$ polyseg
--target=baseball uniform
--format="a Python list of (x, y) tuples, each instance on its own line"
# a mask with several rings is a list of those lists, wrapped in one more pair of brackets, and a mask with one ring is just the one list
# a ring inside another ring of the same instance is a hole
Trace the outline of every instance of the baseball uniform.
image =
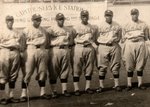
[(50, 78), (50, 81), (56, 81), (58, 76), (62, 80), (66, 80), (68, 77), (69, 71), (71, 70), (71, 66), (70, 51), (71, 51), (69, 47), (70, 46), (73, 44), (74, 31), (70, 28), (65, 26), (61, 28), (62, 27), (55, 26), (53, 26), (47, 29), (47, 30), (49, 33), (51, 37), (49, 38), (51, 38), (51, 42), (50, 47), (51, 47), (49, 53), (50, 57), (49, 70), (50, 76), (49, 74)]
[(88, 94), (93, 94), (93, 90), (89, 87), (91, 86), (91, 81), (94, 67), (95, 57), (95, 49), (93, 49), (97, 47), (97, 45), (95, 43), (96, 36), (98, 32), (96, 31), (98, 30), (96, 26), (92, 25), (89, 22), (88, 24), (89, 16), (89, 12), (86, 10), (82, 10), (80, 13), (81, 23), (74, 26), (74, 28), (76, 31), (76, 36), (74, 40), (75, 44), (74, 50), (73, 63), (73, 75), (74, 87), (75, 93), (73, 93), (77, 96), (78, 96), (82, 95), (80, 94), (79, 83), (80, 77), (83, 71), (86, 80), (85, 91)]
[(148, 39), (149, 35), (149, 30), (146, 24), (142, 21), (138, 19), (139, 15), (139, 10), (137, 9), (132, 9), (131, 12), (132, 21), (128, 23), (124, 26), (123, 39), (124, 44), (123, 47), (122, 54), (123, 52), (123, 59), (124, 63), (127, 73), (127, 91), (131, 90), (132, 88), (132, 83), (133, 71), (137, 71), (138, 87), (140, 89), (144, 90), (147, 88), (143, 85), (142, 81), (143, 71), (146, 63), (147, 57), (147, 50), (145, 42)]
[(0, 61), (0, 79), (1, 79), (5, 82), (3, 83), (11, 82), (15, 82), (18, 76), (20, 61), (20, 55), (19, 51), (20, 49), (20, 45), (19, 40), (20, 42), (20, 37), (19, 33), (15, 30), (13, 29), (11, 30), (7, 28), (3, 29), (0, 35), (0, 58), (1, 56)]
[(109, 65), (110, 70), (113, 74), (114, 80), (114, 88), (116, 91), (120, 91), (122, 90), (120, 86), (119, 85), (119, 73), (121, 57), (121, 48), (118, 44), (121, 38), (122, 30), (120, 26), (117, 22), (113, 21), (113, 12), (110, 10), (106, 10), (105, 13), (105, 20), (104, 22), (100, 24), (99, 29), (99, 34), (97, 38), (97, 41), (99, 45), (97, 51), (97, 65), (99, 72), (99, 80), (100, 86), (97, 90), (98, 93), (100, 93), (102, 92), (104, 87), (103, 82), (105, 78), (105, 76)]
[[(12, 103), (17, 103), (20, 101), (14, 98), (14, 91), (15, 85), (18, 75), (20, 64), (20, 50), (22, 46), (21, 47), (20, 41), (21, 37), (20, 33), (13, 28), (14, 19), (13, 16), (8, 16), (10, 15), (6, 16), (6, 24), (7, 26), (3, 29), (2, 30), (0, 34), (0, 67), (0, 89), (2, 93), (0, 94), (2, 95), (1, 97), (0, 104), (7, 105), (5, 104)], [(9, 86), (8, 91), (8, 93), (4, 92), (5, 90), (5, 85), (7, 82)], [(8, 94), (4, 96), (3, 96), (4, 94)], [(6, 97), (7, 95), (7, 99)]]
[(36, 79), (40, 81), (45, 81), (46, 79), (47, 71), (48, 57), (49, 59), (48, 55), (48, 51), (44, 48), (46, 48), (47, 34), (46, 30), (42, 27), (36, 28), (32, 26), (31, 27), (24, 29), (24, 31), (23, 32), (26, 37), (27, 50), (25, 51), (27, 51), (26, 68), (26, 75), (24, 79), (27, 83), (29, 82), (32, 75), (35, 69), (36, 67), (37, 69), (37, 74)]
[(122, 53), (123, 53), (123, 59), (126, 69), (128, 72), (139, 71), (143, 71), (144, 68), (146, 63), (147, 56), (146, 51), (145, 40), (147, 35), (144, 34), (145, 29), (147, 29), (148, 28), (146, 24), (143, 21), (139, 20), (138, 22), (134, 22), (132, 21), (125, 25), (124, 28), (124, 35), (123, 39), (125, 39), (125, 41)]
[(50, 81), (52, 92), (52, 98), (57, 98), (58, 96), (56, 89), (57, 78), (59, 77), (61, 82), (62, 88), (62, 93), (65, 97), (69, 97), (71, 96), (69, 92), (68, 94), (67, 87), (68, 77), (69, 73), (72, 69), (71, 68), (71, 49), (73, 45), (74, 31), (72, 28), (64, 26), (65, 18), (65, 17), (62, 13), (58, 13), (55, 18), (56, 22), (57, 25), (50, 27), (46, 30), (49, 32), (51, 42), (50, 45), (49, 54), (50, 58), (49, 67), (49, 73)]
[(76, 30), (77, 35), (75, 39), (74, 38), (75, 44), (74, 52), (73, 65), (73, 76), (75, 77), (79, 77), (81, 74), (83, 70), (85, 75), (86, 76), (91, 76), (93, 72), (95, 56), (95, 50), (92, 45), (94, 42), (95, 44), (95, 36), (96, 36), (95, 34), (97, 33), (97, 29), (90, 24), (85, 25), (81, 23), (81, 24), (78, 25), (73, 28)]
[[(97, 39), (98, 45), (99, 43), (97, 54), (97, 66), (99, 70), (100, 74), (102, 72), (106, 73), (107, 71), (108, 66), (110, 63), (110, 70), (114, 75), (118, 75), (119, 73), (121, 57), (121, 49), (118, 43), (120, 41), (120, 37), (119, 36), (121, 35), (118, 35), (121, 30), (121, 28), (119, 24), (113, 21), (111, 24), (106, 23), (108, 22), (103, 22), (99, 27), (99, 32), (100, 32), (98, 37)], [(112, 44), (108, 45), (106, 44), (110, 41), (112, 41)]]
[[(30, 27), (24, 29), (23, 32), (26, 44), (26, 51), (22, 53), (22, 60), (23, 58), (26, 62), (25, 63), (25, 72), (24, 81), (22, 83), (22, 92), (21, 96), (20, 101), (23, 102), (27, 101), (27, 92), (26, 87), (30, 81), (31, 77), (35, 70), (35, 67), (37, 72), (36, 79), (37, 80), (40, 87), (40, 98), (43, 99), (49, 99), (50, 97), (46, 95), (45, 89), (46, 79), (47, 79), (48, 63), (49, 56), (48, 55), (48, 50), (46, 49), (49, 41), (48, 34), (44, 28), (40, 26), (42, 19), (40, 18), (42, 18), (40, 14), (33, 14), (32, 17), (32, 21), (33, 25), (29, 26)], [(24, 63), (23, 64), (24, 66)]]

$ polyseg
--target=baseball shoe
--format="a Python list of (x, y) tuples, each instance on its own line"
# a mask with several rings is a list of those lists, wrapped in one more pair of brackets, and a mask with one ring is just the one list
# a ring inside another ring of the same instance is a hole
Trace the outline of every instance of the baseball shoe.
[(23, 96), (25, 97), (21, 97), (20, 99), (20, 102), (27, 102), (27, 97)]
[(1, 105), (7, 105), (8, 104), (8, 100), (6, 99), (1, 99), (0, 102)]
[(88, 94), (93, 94), (95, 92), (91, 89), (89, 88), (84, 91)]
[(49, 100), (50, 98), (50, 96), (46, 94), (44, 94), (40, 96), (41, 99), (45, 99)]
[(96, 90), (97, 93), (102, 93), (104, 90), (104, 88), (100, 87), (97, 89)]
[(70, 97), (71, 95), (69, 92), (68, 93), (66, 89), (63, 94), (65, 97)]
[(146, 90), (146, 87), (143, 85), (141, 85), (137, 88), (141, 90)]
[(74, 93), (75, 96), (80, 96), (81, 94), (79, 90), (76, 90)]
[(8, 101), (8, 103), (19, 103), (19, 99), (16, 99), (12, 97), (13, 98), (9, 98)]
[(115, 86), (117, 87), (114, 87), (114, 90), (118, 92), (121, 92), (122, 90), (123, 89), (119, 86)]
[(54, 99), (59, 97), (58, 93), (56, 91), (52, 93), (52, 98)]
[(134, 88), (131, 86), (127, 86), (126, 89), (126, 91), (130, 91)]

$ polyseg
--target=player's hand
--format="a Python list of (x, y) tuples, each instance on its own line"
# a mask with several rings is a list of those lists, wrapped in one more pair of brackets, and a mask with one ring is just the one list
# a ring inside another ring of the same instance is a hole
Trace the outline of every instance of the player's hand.
[(96, 50), (98, 46), (94, 43), (92, 43), (92, 45)]
[(112, 45), (112, 42), (110, 41), (106, 43), (109, 47), (110, 46)]

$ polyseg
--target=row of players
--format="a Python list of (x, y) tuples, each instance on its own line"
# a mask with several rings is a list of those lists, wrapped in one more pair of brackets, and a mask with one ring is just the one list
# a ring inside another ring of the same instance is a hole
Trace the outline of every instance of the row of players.
[[(35, 68), (37, 68), (37, 73), (36, 80), (37, 80), (41, 90), (40, 93), (40, 97), (45, 99), (49, 99), (49, 95), (46, 95), (45, 88), (45, 83), (47, 76), (47, 70), (49, 74), (49, 81), (52, 91), (52, 98), (57, 98), (58, 96), (56, 88), (57, 79), (59, 76), (62, 86), (62, 94), (67, 97), (70, 97), (70, 94), (67, 90), (67, 81), (69, 72), (72, 71), (73, 75), (74, 93), (77, 97), (81, 95), (79, 85), (80, 76), (83, 71), (85, 76), (86, 81), (85, 92), (89, 94), (93, 94), (93, 90), (90, 88), (93, 70), (95, 62), (99, 72), (99, 87), (96, 91), (99, 93), (103, 92), (104, 88), (104, 81), (108, 66), (109, 65), (114, 77), (114, 88), (117, 92), (122, 90), (119, 84), (119, 72), (121, 59), (123, 60), (127, 73), (127, 90), (132, 90), (132, 82), (133, 72), (137, 70), (138, 84), (138, 89), (147, 89), (142, 83), (143, 70), (145, 65), (146, 60), (148, 56), (145, 41), (149, 40), (149, 30), (147, 25), (142, 21), (138, 19), (139, 13), (139, 9), (132, 9), (131, 12), (132, 21), (128, 23), (122, 29), (117, 22), (113, 21), (113, 13), (110, 9), (105, 11), (104, 16), (106, 20), (101, 24), (97, 27), (92, 25), (88, 22), (89, 17), (89, 13), (86, 9), (80, 12), (81, 23), (72, 28), (64, 26), (65, 17), (62, 13), (58, 13), (56, 16), (57, 25), (53, 25), (47, 29), (40, 26), (42, 19), (41, 15), (35, 13), (32, 17), (32, 26), (27, 27), (20, 33), (13, 28), (14, 19), (13, 16), (6, 16), (6, 28), (0, 32), (0, 89), (3, 94), (5, 89), (5, 84), (8, 83), (10, 88), (8, 98), (2, 97), (0, 103), (3, 104), (18, 102), (14, 97), (14, 93), (13, 93), (18, 75), (19, 69), (21, 68), (23, 73), (22, 88), (22, 92), (21, 96), (20, 101), (23, 102), (27, 101), (27, 88)], [(120, 40), (123, 45), (122, 50), (119, 44)]]

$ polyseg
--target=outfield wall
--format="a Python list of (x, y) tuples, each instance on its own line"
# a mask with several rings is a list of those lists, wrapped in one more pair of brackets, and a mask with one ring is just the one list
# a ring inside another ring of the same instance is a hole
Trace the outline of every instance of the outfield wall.
[(115, 20), (121, 24), (122, 25), (126, 23), (131, 20), (131, 16), (130, 13), (131, 9), (135, 8), (139, 9), (140, 14), (139, 18), (144, 21), (149, 25), (150, 25), (150, 4), (144, 5), (146, 4), (141, 4), (143, 5), (116, 5), (108, 7), (108, 9), (110, 9), (114, 11), (114, 20)]
[(104, 18), (104, 12), (107, 8), (113, 10), (114, 12), (114, 20), (121, 24), (122, 25), (130, 20), (131, 20), (130, 11), (133, 8), (138, 8), (140, 12), (140, 19), (141, 19), (147, 23), (149, 26), (150, 24), (150, 11), (149, 13), (150, 8), (150, 4), (132, 5), (112, 5), (110, 6), (105, 3), (107, 2), (77, 2), (75, 3), (31, 3), (12, 3), (0, 4), (0, 28), (4, 27), (5, 25), (5, 19), (6, 15), (13, 15), (15, 19), (14, 27), (19, 28), (23, 28), (30, 25), (31, 23), (31, 18), (32, 14), (37, 13), (41, 14), (43, 18), (42, 25), (43, 26), (48, 27), (46, 26), (51, 26), (55, 24), (55, 15), (60, 12), (64, 14), (66, 17), (66, 23), (64, 23), (68, 26), (72, 26), (80, 22), (80, 14), (81, 10), (88, 10), (90, 14), (90, 22), (93, 24), (99, 25), (102, 20), (103, 22)]
[(31, 22), (31, 16), (36, 13), (38, 13), (42, 15), (42, 21), (41, 25), (44, 26), (51, 26), (55, 24), (55, 18), (56, 14), (61, 12), (62, 13), (64, 14), (66, 18), (66, 22), (65, 23), (67, 26), (74, 25), (80, 22), (80, 12), (83, 10), (88, 10), (90, 14), (90, 22), (94, 24), (98, 24), (101, 19), (102, 21), (104, 11), (106, 8), (106, 6), (104, 2), (88, 2), (84, 3), (47, 3), (13, 3), (3, 4), (2, 6), (0, 20), (1, 25), (4, 25), (5, 21), (5, 17), (8, 15), (13, 15), (15, 19), (14, 27), (20, 28), (28, 26)]

